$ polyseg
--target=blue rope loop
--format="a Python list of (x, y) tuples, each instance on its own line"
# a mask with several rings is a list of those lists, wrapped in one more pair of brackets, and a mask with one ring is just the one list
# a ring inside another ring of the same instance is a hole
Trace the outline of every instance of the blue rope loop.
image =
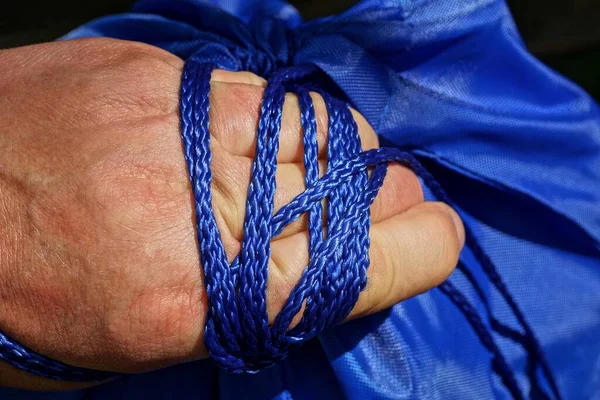
[[(224, 368), (232, 372), (255, 372), (285, 357), (291, 347), (315, 336), (326, 327), (341, 322), (350, 312), (366, 284), (366, 273), (369, 263), (369, 209), (385, 177), (387, 162), (380, 157), (374, 164), (364, 164), (359, 156), (361, 150), (357, 127), (349, 110), (344, 103), (329, 98), (330, 115), (329, 168), (324, 177), (319, 179), (314, 108), (308, 91), (300, 86), (293, 86), (299, 97), (304, 129), (306, 180), (307, 191), (274, 214), (275, 173), (285, 89), (284, 85), (306, 78), (316, 71), (310, 67), (293, 67), (280, 70), (271, 77), (265, 91), (257, 133), (257, 142), (246, 204), (246, 214), (241, 252), (232, 265), (228, 264), (212, 210), (211, 193), (209, 110), (211, 65), (188, 62), (183, 74), (181, 112), (183, 141), (196, 203), (198, 240), (209, 302), (205, 341), (212, 357)], [(271, 241), (290, 223), (308, 211), (311, 261), (274, 322), (270, 326), (266, 304), (266, 290)], [(330, 199), (326, 233), (321, 226), (322, 209), (320, 202), (323, 197)], [(289, 325), (304, 305), (305, 309), (299, 323), (292, 330)], [(375, 167), (369, 179), (367, 170), (369, 166)]]
[[(383, 183), (389, 162), (400, 163), (415, 172), (438, 200), (454, 205), (435, 178), (409, 153), (393, 147), (362, 151), (356, 125), (347, 105), (311, 84), (302, 81), (318, 73), (313, 66), (296, 66), (277, 70), (268, 81), (261, 108), (256, 147), (246, 205), (242, 251), (232, 264), (228, 264), (212, 211), (211, 194), (209, 111), (210, 79), (213, 65), (192, 61), (186, 62), (182, 83), (181, 115), (183, 140), (196, 204), (198, 241), (209, 301), (205, 338), (210, 354), (220, 367), (231, 372), (256, 372), (284, 358), (292, 348), (316, 336), (323, 330), (344, 320), (353, 308), (367, 281), (370, 218), (369, 209)], [(273, 324), (269, 324), (265, 299), (271, 240), (303, 213), (308, 213), (309, 251), (310, 261)], [(304, 138), (305, 191), (275, 213), (273, 208), (276, 162), (283, 105), (286, 88), (298, 95)], [(466, 242), (485, 273), (516, 317), (524, 332), (520, 333), (502, 325), (489, 312), (493, 330), (519, 341), (530, 355), (532, 368), (540, 367), (555, 399), (562, 397), (537, 339), (516, 302), (510, 294), (491, 260), (484, 252), (470, 229), (466, 226)], [(493, 369), (515, 399), (525, 399), (512, 370), (476, 309), (462, 293), (447, 280), (439, 288), (463, 314), (486, 349), (490, 352)], [(315, 113), (308, 87), (323, 95), (329, 116), (328, 149), (328, 169), (320, 179), (318, 170)], [(321, 201), (328, 198), (327, 228), (323, 230)], [(482, 291), (462, 262), (459, 267), (482, 297)], [(550, 398), (539, 385), (530, 391), (537, 398)], [(301, 321), (291, 329), (291, 321), (303, 308)]]

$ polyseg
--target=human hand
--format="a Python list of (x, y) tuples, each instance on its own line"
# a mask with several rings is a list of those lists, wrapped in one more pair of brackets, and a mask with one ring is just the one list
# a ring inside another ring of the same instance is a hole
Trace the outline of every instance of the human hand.
[[(195, 239), (192, 196), (180, 138), (178, 108), (182, 61), (169, 53), (141, 44), (104, 39), (91, 39), (37, 45), (0, 52), (0, 236), (0, 329), (11, 337), (46, 356), (72, 365), (118, 372), (139, 372), (206, 356), (203, 334), (207, 302)], [(460, 219), (447, 205), (424, 202), (417, 176), (402, 166), (392, 165), (372, 208), (369, 283), (349, 318), (371, 314), (438, 285), (453, 270), (464, 238)], [(216, 71), (213, 75), (210, 113), (214, 211), (230, 262), (240, 250), (246, 196), (264, 80), (251, 74)], [(288, 226), (272, 244), (267, 301), (270, 317), (276, 315), (308, 262), (308, 238), (306, 217)], [(288, 94), (285, 105), (277, 172), (276, 211), (304, 190), (302, 133), (296, 99)], [(322, 172), (326, 166), (327, 114), (321, 97), (314, 95)], [(364, 150), (378, 147), (376, 135), (362, 116), (354, 112)], [(32, 385), (24, 373), (16, 373), (21, 381), (6, 378), (15, 374), (0, 366), (0, 384)], [(34, 380), (43, 387), (64, 387), (44, 380)]]

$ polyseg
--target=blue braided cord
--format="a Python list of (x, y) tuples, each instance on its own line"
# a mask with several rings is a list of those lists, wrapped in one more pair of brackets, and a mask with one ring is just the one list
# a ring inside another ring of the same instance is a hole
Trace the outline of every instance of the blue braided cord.
[[(465, 230), (466, 238), (465, 245), (469, 248), (487, 276), (506, 302), (524, 331), (523, 339), (521, 342), (526, 351), (532, 355), (534, 362), (539, 364), (546, 379), (556, 399), (561, 399), (562, 397), (554, 376), (539, 342), (528, 322), (500, 276), (494, 264), (488, 255), (484, 251), (470, 228), (465, 224)], [(413, 171), (418, 175), (430, 189), (436, 198), (450, 205), (455, 205), (437, 181), (420, 163)], [(467, 270), (465, 264), (459, 264), (459, 268), (464, 274)], [(473, 278), (469, 279), (473, 284), (475, 282)], [(483, 302), (487, 306), (487, 299)], [(466, 273), (467, 279), (470, 273)], [(477, 290), (478, 294), (482, 291)]]
[[(286, 82), (299, 80), (313, 73), (315, 69), (308, 67), (291, 67), (276, 72), (268, 82), (261, 109), (256, 148), (248, 194), (242, 254), (228, 267), (213, 217), (208, 218), (210, 230), (198, 228), (199, 241), (208, 287), (228, 288), (226, 293), (209, 292), (209, 311), (205, 341), (212, 356), (221, 367), (232, 372), (254, 372), (286, 356), (291, 347), (315, 336), (328, 326), (341, 322), (350, 313), (366, 283), (366, 273), (369, 263), (368, 252), (369, 208), (383, 182), (389, 162), (398, 162), (417, 173), (438, 199), (452, 205), (451, 201), (438, 183), (411, 154), (391, 147), (362, 152), (356, 124), (346, 105), (321, 91), (329, 114), (328, 169), (320, 180), (317, 159), (316, 122), (312, 100), (306, 87), (294, 83), (292, 90), (297, 94), (301, 113), (301, 122), (305, 132), (303, 140), (306, 190), (273, 215), (273, 201), (275, 190), (276, 157)], [(303, 213), (309, 214), (309, 249), (310, 261), (273, 324), (269, 325), (265, 300), (271, 240)], [(211, 67), (187, 61), (182, 86), (182, 129), (186, 148), (193, 142), (203, 149), (204, 160), (210, 160), (208, 106)], [(524, 334), (514, 331), (512, 337), (523, 338), (521, 342), (541, 366), (556, 398), (560, 400), (560, 394), (537, 339), (489, 258), (481, 248), (470, 229), (466, 227), (466, 242), (486, 274), (506, 301), (524, 330)], [(493, 367), (514, 398), (524, 398), (509, 366), (475, 309), (451, 283), (446, 282), (440, 288), (465, 316), (480, 340), (492, 355)], [(197, 174), (190, 172), (196, 196), (210, 206), (209, 184), (198, 182)], [(205, 110), (193, 110), (201, 116), (193, 120), (186, 115), (192, 111), (185, 103), (189, 96), (201, 96)], [(328, 202), (327, 231), (325, 236), (321, 225), (323, 211), (321, 202), (326, 197)], [(291, 321), (303, 308), (301, 321), (290, 330)], [(207, 252), (208, 248), (220, 248), (217, 261)], [(203, 163), (204, 176), (210, 178), (210, 166)], [(188, 164), (198, 167), (198, 162), (188, 156)], [(205, 206), (203, 216), (212, 215), (211, 209)], [(368, 179), (367, 167), (375, 167)], [(492, 325), (497, 328), (500, 324), (493, 317)], [(461, 264), (464, 273), (471, 273)], [(217, 272), (214, 277), (206, 270)], [(196, 80), (188, 81), (195, 74)]]
[[(298, 97), (299, 106), (301, 111), (301, 123), (304, 130), (303, 141), (304, 152), (303, 159), (305, 170), (305, 186), (309, 187), (315, 184), (319, 178), (319, 164), (311, 161), (318, 158), (317, 126), (314, 107), (309, 92), (301, 86), (295, 86), (294, 90)], [(317, 248), (323, 240), (323, 231), (321, 228), (323, 209), (321, 202), (316, 202), (309, 211), (309, 235), (310, 239), (309, 246), (309, 254), (310, 258), (316, 255)]]
[(525, 399), (517, 383), (513, 373), (509, 365), (491, 336), (476, 310), (461, 292), (449, 281), (445, 281), (438, 287), (463, 313), (484, 347), (492, 354), (492, 366), (501, 378), (503, 383), (509, 391), (514, 399), (520, 400)]
[[(256, 150), (252, 168), (252, 177), (248, 190), (242, 250), (238, 258), (229, 267), (211, 208), (208, 102), (211, 67), (188, 61), (183, 75), (181, 108), (182, 132), (186, 157), (191, 169), (190, 176), (196, 202), (198, 240), (209, 301), (205, 342), (213, 358), (225, 369), (235, 372), (254, 372), (286, 356), (291, 345), (314, 336), (327, 326), (341, 321), (348, 315), (366, 284), (366, 270), (369, 264), (368, 251), (369, 208), (383, 182), (387, 160), (378, 158), (372, 165), (383, 164), (376, 167), (367, 183), (367, 157), (354, 157), (341, 162), (347, 154), (360, 154), (360, 141), (357, 128), (347, 107), (341, 102), (330, 101), (331, 110), (330, 137), (345, 135), (335, 146), (344, 146), (339, 155), (330, 159), (330, 166), (322, 179), (318, 179), (314, 114), (309, 95), (300, 89), (303, 126), (307, 126), (305, 161), (308, 171), (306, 191), (274, 215), (273, 202), (275, 191), (276, 160), (285, 90), (283, 83), (300, 79), (310, 74), (313, 70), (295, 67), (280, 70), (269, 81), (265, 91), (257, 134)], [(313, 256), (302, 277), (273, 324), (269, 325), (265, 299), (271, 241), (288, 224), (310, 210), (314, 214), (310, 228)], [(330, 216), (325, 240), (318, 223), (320, 200), (329, 195)], [(301, 322), (293, 329), (289, 330), (290, 322), (306, 303)]]
[[(493, 314), (489, 302), (482, 289), (479, 283), (476, 279), (471, 270), (470, 271), (461, 259), (457, 268), (466, 278), (470, 282), (483, 305), (489, 318), (492, 329), (497, 333), (504, 337), (509, 339), (515, 343), (522, 345), (528, 353), (527, 369), (527, 373), (530, 379), (531, 386), (531, 390), (536, 395), (530, 395), (530, 398), (549, 399), (549, 398), (541, 387), (537, 374), (537, 367), (540, 363), (540, 359), (535, 356), (535, 351), (531, 350), (530, 338), (525, 334), (506, 325), (497, 320)], [(557, 398), (560, 398), (560, 392), (554, 392), (558, 394)]]
[(9, 339), (6, 335), (0, 332), (0, 360), (1, 360), (16, 368), (23, 370), (35, 375), (56, 380), (76, 382), (93, 382), (102, 381), (120, 375), (113, 373), (100, 371), (77, 367), (65, 364), (61, 362), (53, 360), (35, 352), (13, 340)]

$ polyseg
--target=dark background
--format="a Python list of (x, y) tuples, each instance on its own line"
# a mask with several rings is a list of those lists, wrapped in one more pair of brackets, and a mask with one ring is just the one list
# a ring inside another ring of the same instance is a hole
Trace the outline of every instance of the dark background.
[[(556, 70), (568, 76), (582, 86), (597, 99), (600, 99), (600, 0), (507, 0), (518, 26), (530, 49), (536, 56)], [(20, 1), (0, 0), (0, 48), (10, 47), (45, 41), (53, 40), (77, 26), (98, 16), (126, 11), (134, 0), (24, 0)], [(352, 0), (291, 0), (307, 19), (338, 12), (356, 2)]]

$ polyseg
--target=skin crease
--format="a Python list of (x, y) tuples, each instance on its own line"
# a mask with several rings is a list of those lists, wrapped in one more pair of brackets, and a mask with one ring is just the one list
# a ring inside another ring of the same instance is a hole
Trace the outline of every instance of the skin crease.
[[(159, 49), (137, 43), (105, 39), (88, 39), (44, 44), (0, 51), (0, 270), (0, 330), (42, 354), (73, 365), (119, 372), (141, 372), (208, 356), (202, 340), (207, 302), (195, 238), (193, 205), (179, 130), (178, 102), (182, 60)], [(371, 314), (427, 290), (442, 282), (452, 272), (465, 239), (462, 224), (454, 211), (442, 203), (425, 203), (417, 177), (402, 166), (393, 165), (371, 210), (372, 218), (369, 283), (349, 318)], [(213, 155), (213, 207), (230, 261), (240, 249), (246, 195), (264, 80), (248, 72), (214, 71), (211, 98), (211, 148)], [(272, 243), (267, 299), (269, 315), (274, 318), (309, 260), (305, 217), (286, 228)], [(302, 134), (297, 99), (292, 94), (286, 96), (277, 173), (276, 210), (303, 191)], [(82, 384), (61, 383), (35, 377), (0, 363), (0, 385), (50, 390), (79, 388)], [(319, 157), (322, 174), (326, 167), (327, 117), (322, 98), (313, 94), (318, 122)], [(359, 113), (354, 111), (364, 150), (379, 146), (375, 133)]]

